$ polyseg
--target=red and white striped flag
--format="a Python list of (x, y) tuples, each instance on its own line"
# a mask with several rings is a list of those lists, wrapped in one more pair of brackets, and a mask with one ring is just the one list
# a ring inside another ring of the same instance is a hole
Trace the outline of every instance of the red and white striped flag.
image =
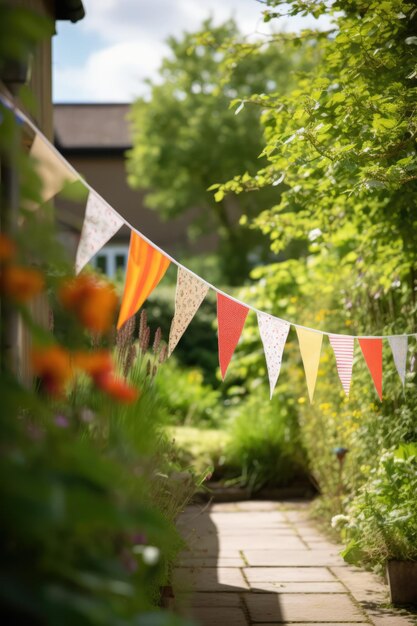
[(346, 335), (329, 335), (329, 339), (335, 355), (338, 374), (344, 390), (348, 397), (351, 383), (353, 362), (354, 342), (354, 337)]

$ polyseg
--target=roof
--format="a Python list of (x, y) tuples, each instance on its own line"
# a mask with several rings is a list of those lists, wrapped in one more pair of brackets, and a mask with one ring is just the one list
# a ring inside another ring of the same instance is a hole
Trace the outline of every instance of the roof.
[(55, 20), (68, 20), (72, 22), (77, 22), (85, 17), (85, 12), (82, 0), (54, 0), (54, 4)]
[(132, 146), (128, 122), (126, 118), (130, 104), (54, 104), (54, 125), (55, 141), (58, 147), (65, 151), (124, 151)]

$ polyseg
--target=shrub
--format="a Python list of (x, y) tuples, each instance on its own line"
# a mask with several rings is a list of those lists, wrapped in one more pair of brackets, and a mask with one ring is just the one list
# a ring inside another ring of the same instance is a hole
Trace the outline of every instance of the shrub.
[(417, 560), (417, 443), (400, 445), (398, 448), (384, 451), (376, 468), (371, 470), (368, 481), (363, 485), (349, 507), (347, 513), (347, 524), (342, 532), (348, 544), (342, 554), (348, 563), (365, 563), (369, 565), (382, 567), (388, 559), (409, 560)]
[(300, 441), (298, 424), (296, 416), (281, 403), (278, 396), (269, 401), (267, 391), (263, 386), (258, 392), (254, 392), (246, 399), (231, 411), (233, 418), (231, 422), (229, 443), (226, 449), (226, 455), (232, 466), (241, 467), (241, 474), (240, 481), (254, 491), (265, 485), (284, 486), (290, 483), (305, 473), (305, 457)]

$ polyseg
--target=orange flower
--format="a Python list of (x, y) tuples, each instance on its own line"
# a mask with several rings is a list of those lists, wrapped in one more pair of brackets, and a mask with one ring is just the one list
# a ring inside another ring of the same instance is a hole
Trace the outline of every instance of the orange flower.
[(95, 382), (96, 382), (97, 387), (109, 395), (116, 400), (125, 403), (132, 403), (139, 397), (139, 391), (128, 385), (122, 380), (117, 378), (111, 373), (97, 378)]
[(76, 352), (73, 356), (73, 362), (75, 366), (91, 376), (94, 380), (108, 374), (112, 373), (113, 369), (113, 365), (110, 353), (104, 350), (93, 352)]
[(32, 353), (32, 364), (35, 375), (39, 377), (41, 381), (42, 388), (51, 395), (58, 396), (62, 395), (65, 390), (65, 386), (71, 378), (73, 374), (70, 361), (70, 355), (60, 346), (56, 345), (50, 347), (34, 349)]
[(0, 233), (0, 261), (8, 261), (14, 257), (16, 253), (16, 248), (15, 243), (11, 240), (4, 234)]
[(76, 315), (81, 324), (91, 331), (97, 333), (102, 333), (110, 329), (113, 321), (115, 311), (118, 301), (114, 288), (110, 285), (99, 281), (91, 275), (83, 274), (63, 285), (60, 292), (60, 298), (63, 305), (65, 307)]
[(44, 287), (44, 278), (41, 272), (35, 269), (14, 265), (4, 268), (0, 275), (0, 289), (3, 294), (11, 299), (18, 304), (24, 304), (42, 291)]

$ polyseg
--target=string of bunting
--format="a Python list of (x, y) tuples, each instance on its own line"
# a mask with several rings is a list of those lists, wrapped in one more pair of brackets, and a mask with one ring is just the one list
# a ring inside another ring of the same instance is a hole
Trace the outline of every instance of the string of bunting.
[(84, 220), (76, 256), (75, 269), (78, 274), (99, 250), (125, 225), (130, 229), (131, 234), (124, 289), (117, 326), (119, 328), (137, 312), (162, 279), (171, 263), (178, 267), (174, 315), (171, 326), (168, 344), (168, 352), (170, 356), (211, 288), (217, 295), (218, 344), (220, 370), (223, 380), (241, 335), (249, 311), (256, 312), (261, 341), (263, 345), (269, 380), (271, 398), (279, 377), (284, 349), (291, 325), (295, 328), (298, 339), (301, 357), (304, 367), (309, 398), (313, 402), (321, 352), (323, 337), (327, 335), (335, 356), (338, 375), (347, 397), (351, 386), (355, 338), (357, 340), (381, 401), (383, 366), (382, 352), (384, 339), (388, 340), (399, 376), (404, 386), (409, 336), (417, 337), (417, 333), (385, 336), (359, 336), (336, 334), (308, 327), (273, 316), (227, 294), (185, 267), (151, 241), (133, 226), (101, 197), (78, 173), (48, 140), (35, 125), (12, 101), (1, 95), (0, 99), (3, 104), (14, 112), (19, 123), (25, 122), (36, 134), (29, 150), (43, 184), (42, 199), (45, 203), (59, 192), (67, 182), (80, 181), (89, 190)]

